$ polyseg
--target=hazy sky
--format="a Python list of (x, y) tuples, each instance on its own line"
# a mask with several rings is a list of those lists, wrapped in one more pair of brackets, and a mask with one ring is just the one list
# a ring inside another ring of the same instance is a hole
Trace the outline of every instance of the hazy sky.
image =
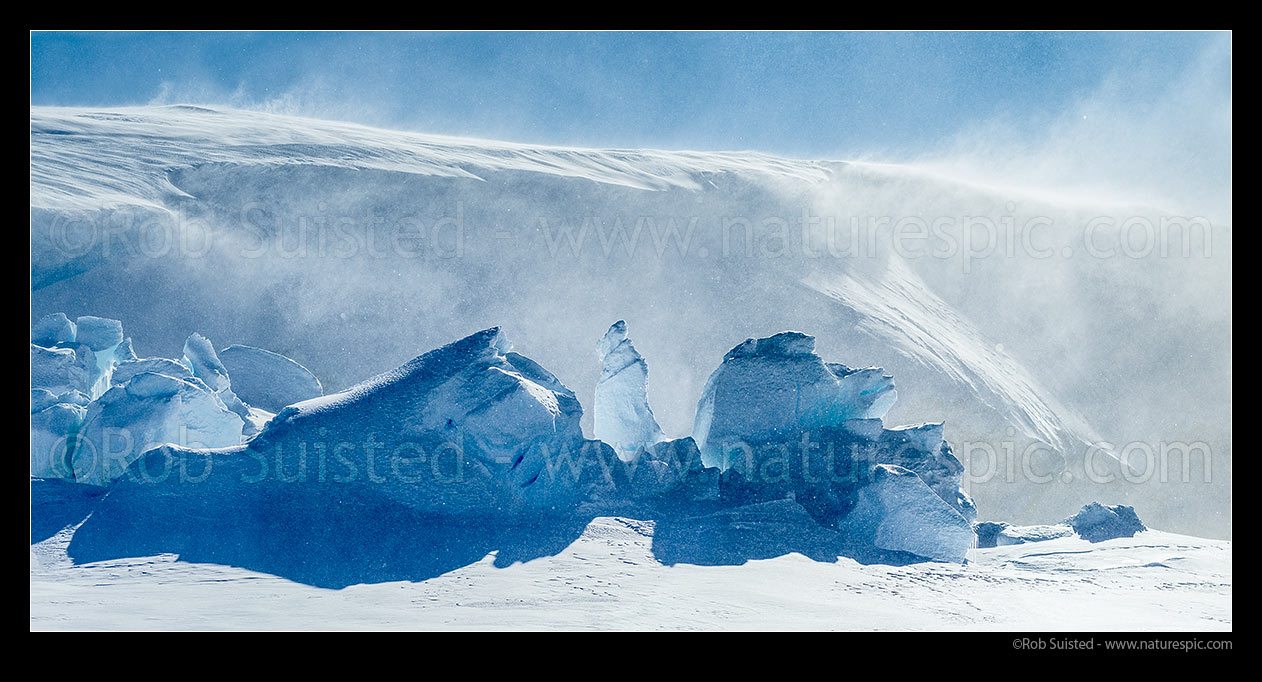
[[(90, 33), (36, 32), (31, 35), (31, 100), (33, 105), (127, 105), (182, 102), (231, 105), (430, 132), (556, 144), (707, 149), (752, 149), (794, 156), (913, 155), (948, 140), (981, 121), (1004, 121), (1015, 127), (1044, 127), (1109, 83), (1121, 84), (1126, 98), (1139, 106), (1157, 99), (1213, 45), (1230, 39), (1213, 33), (938, 33), (621, 32), (469, 33), (142, 32)], [(1229, 97), (1229, 76), (1223, 73), (1210, 91)]]

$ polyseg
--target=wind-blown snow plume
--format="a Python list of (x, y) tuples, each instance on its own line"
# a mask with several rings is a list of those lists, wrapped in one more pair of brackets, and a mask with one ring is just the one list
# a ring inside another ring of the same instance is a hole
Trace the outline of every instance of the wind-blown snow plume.
[(831, 278), (815, 277), (805, 282), (812, 288), (838, 300), (861, 314), (860, 326), (878, 337), (892, 342), (898, 351), (927, 367), (938, 370), (971, 388), (1027, 435), (1059, 448), (1068, 446), (1067, 438), (1074, 438), (1083, 443), (1096, 443), (1099, 439), (1082, 417), (1059, 403), (1026, 369), (995, 344), (990, 342), (952, 307), (936, 295), (897, 255), (890, 254), (885, 274), (876, 280), (862, 280), (847, 274)]

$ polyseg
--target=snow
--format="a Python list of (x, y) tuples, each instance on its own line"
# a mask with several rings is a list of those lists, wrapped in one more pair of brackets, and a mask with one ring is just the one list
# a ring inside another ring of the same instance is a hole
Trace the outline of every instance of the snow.
[(775, 439), (778, 434), (790, 439), (799, 432), (818, 427), (838, 425), (849, 420), (881, 419), (897, 398), (892, 378), (878, 368), (852, 370), (838, 363), (826, 363), (814, 352), (815, 338), (799, 332), (782, 332), (768, 338), (748, 339), (727, 353), (704, 387), (696, 411), (693, 433), (707, 466), (743, 466), (739, 457), (728, 461), (725, 450), (746, 441)]
[(271, 351), (244, 345), (231, 345), (219, 352), (218, 357), (231, 378), (234, 393), (247, 404), (274, 413), (289, 405), (323, 395), (324, 391), (318, 379), (307, 369), (292, 359)]
[(1019, 526), (1009, 526), (1001, 530), (996, 536), (996, 546), (1002, 546), (1032, 542), (1040, 542), (1074, 535), (1073, 529), (1067, 525), (1059, 524), (1045, 524), (1043, 525)]
[[(635, 189), (701, 188), (705, 172), (746, 171), (820, 182), (828, 177), (826, 165), (753, 153), (710, 153), (613, 150), (601, 152), (559, 147), (545, 147), (375, 129), (348, 123), (303, 119), (246, 111), (223, 111), (202, 107), (171, 106), (97, 110), (77, 108), (31, 107), (32, 135), (43, 143), (59, 137), (67, 138), (53, 147), (40, 144), (32, 151), (32, 207), (70, 206), (93, 210), (105, 203), (159, 206), (175, 190), (161, 175), (171, 161), (181, 166), (237, 161), (243, 151), (254, 151), (258, 163), (280, 163), (301, 159), (375, 170), (403, 170), (443, 177), (477, 177), (468, 167), (493, 171), (528, 171), (592, 179)], [(161, 138), (131, 139), (133, 154), (125, 156), (101, 155), (96, 147), (140, 129), (159, 130)], [(320, 158), (335, 146), (341, 158)]]
[(632, 459), (637, 450), (666, 439), (649, 406), (647, 397), (648, 365), (629, 339), (625, 321), (620, 320), (613, 324), (597, 344), (597, 354), (602, 363), (601, 377), (596, 386), (594, 408), (594, 436), (613, 447), (622, 459)]
[(861, 324), (867, 330), (928, 366), (935, 368), (990, 400), (1023, 432), (1054, 446), (1063, 447), (1074, 439), (1080, 442), (1093, 443), (1100, 440), (1084, 418), (1073, 409), (1062, 404), (1025, 368), (1001, 347), (987, 340), (978, 328), (932, 290), (904, 260), (890, 254), (884, 270), (875, 277), (861, 277), (849, 274), (833, 278), (815, 275), (806, 280), (808, 286), (862, 312), (865, 316)]
[(245, 423), (242, 434), (248, 437), (261, 431), (265, 426), (275, 415), (275, 413), (256, 407), (248, 406), (248, 410), (246, 416), (244, 417)]
[(920, 563), (892, 566), (842, 558), (822, 562), (796, 552), (731, 564), (664, 563), (657, 555), (658, 524), (625, 517), (599, 517), (590, 522), (570, 543), (532, 559), (507, 546), (483, 552), (477, 549), (446, 571), (393, 576), (384, 581), (330, 589), (246, 568), (185, 560), (168, 553), (74, 564), (65, 556), (69, 533), (53, 534), (32, 545), (30, 624), (33, 630), (193, 629), (310, 630), (733, 630), (1230, 631), (1232, 627), (1232, 543), (1149, 530), (1134, 537), (1093, 544), (1076, 538), (971, 551), (968, 564)]

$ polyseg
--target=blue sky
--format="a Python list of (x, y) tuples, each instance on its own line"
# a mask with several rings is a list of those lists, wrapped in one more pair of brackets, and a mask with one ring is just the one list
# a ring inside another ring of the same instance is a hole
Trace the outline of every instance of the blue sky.
[[(31, 36), (31, 102), (35, 105), (129, 105), (182, 102), (250, 107), (403, 129), (530, 142), (589, 146), (759, 150), (793, 156), (916, 155), (984, 122), (1000, 121), (1017, 130), (1048, 125), (1106, 86), (1118, 100), (1141, 107), (1157, 98), (1213, 45), (1230, 40), (1221, 33), (995, 33), (989, 32), (823, 33), (303, 33), (269, 32), (80, 33), (34, 32)], [(1209, 90), (1229, 98), (1229, 70)]]

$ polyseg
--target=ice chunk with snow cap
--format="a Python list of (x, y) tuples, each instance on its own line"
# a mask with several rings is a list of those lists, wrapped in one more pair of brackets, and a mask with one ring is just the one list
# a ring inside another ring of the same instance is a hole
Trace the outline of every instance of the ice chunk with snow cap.
[(194, 377), (192, 371), (185, 365), (177, 361), (165, 358), (144, 358), (123, 362), (115, 367), (111, 379), (112, 385), (124, 385), (137, 375), (146, 372), (166, 375), (171, 377), (185, 379)]
[[(490, 328), (419, 356), (402, 366), (337, 393), (293, 404), (280, 411), (248, 445), (249, 450), (268, 460), (289, 462), (301, 448), (340, 447), (341, 470), (356, 484), (370, 488), (356, 494), (379, 494), (418, 510), (451, 515), (497, 513), (523, 509), (568, 511), (603, 485), (591, 473), (602, 457), (614, 457), (606, 444), (584, 439), (580, 425), (582, 409), (572, 391), (544, 368), (513, 350), (498, 328)], [(297, 470), (296, 464), (285, 464), (285, 471)]]
[(70, 456), (74, 448), (75, 438), (85, 418), (86, 410), (84, 406), (69, 402), (58, 402), (50, 405), (42, 405), (38, 411), (33, 410), (30, 420), (30, 475), (39, 478), (71, 478), (73, 474), (70, 463)]
[(663, 441), (665, 437), (647, 401), (647, 364), (628, 337), (625, 321), (620, 320), (613, 324), (597, 344), (597, 354), (602, 363), (602, 372), (595, 391), (594, 416), (594, 436), (611, 445), (623, 460), (631, 459), (638, 449)]
[(995, 537), (995, 546), (1004, 546), (1046, 541), (1074, 535), (1074, 531), (1070, 526), (1063, 524), (1040, 524), (1025, 526), (1008, 526), (1000, 530)]
[(1131, 537), (1139, 532), (1147, 530), (1146, 526), (1140, 521), (1133, 507), (1125, 505), (1106, 506), (1098, 502), (1093, 502), (1084, 506), (1075, 514), (1064, 521), (1081, 537), (1091, 542), (1099, 542), (1116, 538)]
[(56, 395), (71, 390), (77, 390), (86, 394), (92, 384), (88, 367), (78, 359), (78, 355), (74, 348), (48, 348), (32, 343), (30, 347), (30, 379), (32, 388), (43, 388)]
[(86, 346), (95, 352), (111, 350), (124, 341), (122, 321), (92, 316), (82, 316), (77, 318), (75, 342)]
[(189, 368), (195, 377), (206, 385), (215, 393), (228, 409), (240, 416), (246, 426), (246, 436), (256, 433), (255, 423), (249, 407), (238, 396), (233, 389), (229, 372), (218, 356), (211, 341), (198, 333), (193, 333), (186, 340), (184, 345), (182, 363)]
[(205, 337), (197, 333), (192, 333), (186, 340), (183, 350), (183, 361), (196, 377), (200, 379), (214, 391), (218, 392), (231, 386), (228, 371), (219, 358), (211, 342)]
[(31, 414), (34, 414), (54, 404), (65, 403), (82, 406), (86, 406), (91, 400), (79, 390), (70, 390), (57, 394), (43, 388), (31, 388)]
[(63, 313), (55, 313), (44, 316), (31, 326), (31, 342), (44, 347), (51, 347), (61, 344), (74, 343), (76, 335), (76, 324)]
[(946, 502), (954, 508), (971, 523), (976, 520), (976, 508), (974, 502), (961, 485), (964, 468), (944, 438), (944, 422), (935, 422), (915, 425), (894, 427), (883, 431), (879, 440), (881, 448), (877, 463), (898, 465), (913, 471)]
[(974, 530), (977, 536), (977, 547), (982, 548), (990, 548), (1046, 541), (1075, 535), (1073, 528), (1065, 524), (1054, 524), (1019, 526), (1001, 522), (982, 522), (974, 525)]
[(46, 389), (42, 388), (32, 388), (30, 393), (31, 401), (31, 408), (30, 413), (33, 414), (59, 402), (57, 398), (57, 395)]
[(722, 454), (730, 445), (751, 440), (773, 440), (780, 437), (791, 438), (802, 430), (838, 425), (853, 420), (881, 419), (897, 398), (892, 378), (879, 368), (851, 369), (838, 363), (826, 363), (814, 352), (815, 340), (813, 336), (791, 331), (760, 339), (750, 339), (730, 350), (705, 385), (696, 413), (693, 433), (707, 465), (727, 468)]
[(962, 562), (977, 540), (969, 521), (948, 505), (913, 472), (900, 466), (881, 464), (871, 468), (869, 479), (857, 492), (853, 506), (837, 527), (848, 538), (884, 549), (906, 552), (937, 561)]
[(139, 359), (134, 351), (132, 343), (132, 338), (126, 338), (114, 348), (112, 354), (114, 366), (127, 362), (133, 361)]
[(88, 406), (73, 456), (73, 470), (76, 481), (104, 486), (123, 474), (131, 463), (147, 450), (168, 443), (191, 447), (215, 448), (237, 445), (242, 439), (243, 419), (227, 408), (217, 394), (196, 378), (181, 378), (150, 372), (142, 372), (129, 379), (125, 385), (115, 386)]
[(973, 527), (974, 532), (977, 538), (977, 548), (992, 548), (997, 546), (997, 540), (999, 533), (1010, 527), (1009, 523), (1001, 521), (976, 522)]
[(92, 398), (99, 397), (110, 386), (110, 376), (117, 362), (134, 357), (129, 341), (123, 340), (121, 323), (116, 320), (88, 316), (80, 317), (77, 323), (72, 323), (62, 314), (44, 317), (33, 329), (32, 337), (40, 336), (45, 343), (57, 340), (54, 348), (32, 343), (31, 355), (32, 387), (48, 388), (56, 394), (72, 388)]

